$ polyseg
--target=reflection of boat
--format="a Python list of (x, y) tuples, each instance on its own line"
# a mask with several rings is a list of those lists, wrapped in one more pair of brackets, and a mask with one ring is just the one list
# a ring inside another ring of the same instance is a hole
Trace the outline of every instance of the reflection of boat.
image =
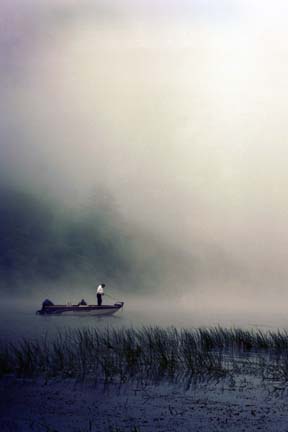
[(49, 300), (45, 300), (42, 305), (42, 309), (37, 311), (36, 313), (42, 315), (57, 315), (61, 314), (68, 315), (74, 314), (85, 315), (109, 315), (113, 314), (122, 308), (123, 308), (124, 302), (118, 302), (113, 305), (100, 305), (102, 306), (94, 305), (81, 304), (75, 305), (55, 305)]

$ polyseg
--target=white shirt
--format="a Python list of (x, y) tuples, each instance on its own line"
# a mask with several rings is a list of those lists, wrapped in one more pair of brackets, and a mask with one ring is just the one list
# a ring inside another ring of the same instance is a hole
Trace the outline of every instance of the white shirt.
[(97, 294), (99, 294), (103, 295), (104, 293), (103, 287), (100, 285), (97, 287)]

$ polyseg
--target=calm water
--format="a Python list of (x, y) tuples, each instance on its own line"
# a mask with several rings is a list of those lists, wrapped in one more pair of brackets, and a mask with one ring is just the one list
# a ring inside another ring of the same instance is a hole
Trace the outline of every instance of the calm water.
[(115, 315), (102, 317), (84, 316), (40, 316), (35, 314), (35, 311), (40, 308), (40, 304), (22, 304), (10, 302), (0, 306), (0, 341), (15, 341), (25, 337), (38, 337), (46, 334), (50, 335), (63, 329), (74, 329), (88, 327), (100, 328), (115, 327), (133, 327), (154, 325), (165, 326), (174, 326), (178, 328), (186, 328), (215, 326), (220, 325), (224, 327), (230, 327), (259, 328), (266, 330), (288, 329), (288, 315), (276, 313), (251, 313), (209, 311), (193, 307), (188, 308), (187, 305), (173, 304), (173, 300), (164, 302), (157, 301), (153, 302), (149, 302), (143, 298), (138, 300), (127, 298), (125, 302), (124, 310), (116, 313)]

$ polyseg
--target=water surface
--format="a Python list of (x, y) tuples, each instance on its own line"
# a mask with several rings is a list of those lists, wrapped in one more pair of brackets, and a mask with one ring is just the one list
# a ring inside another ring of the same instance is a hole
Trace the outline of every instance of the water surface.
[(76, 315), (44, 316), (36, 315), (36, 310), (40, 308), (40, 304), (30, 303), (11, 302), (3, 303), (0, 307), (0, 341), (15, 341), (26, 337), (31, 338), (46, 335), (52, 335), (59, 331), (66, 329), (75, 329), (89, 327), (100, 329), (126, 327), (157, 326), (183, 328), (208, 327), (212, 326), (237, 327), (266, 330), (288, 329), (288, 316), (284, 313), (259, 311), (239, 312), (231, 311), (209, 310), (191, 305), (175, 304), (172, 298), (161, 301), (159, 299), (154, 301), (141, 298), (126, 298), (124, 310), (110, 316), (82, 316)]

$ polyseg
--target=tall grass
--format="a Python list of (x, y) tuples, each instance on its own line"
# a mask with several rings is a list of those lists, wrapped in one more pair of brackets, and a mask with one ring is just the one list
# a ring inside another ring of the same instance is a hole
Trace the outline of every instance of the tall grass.
[(8, 344), (0, 346), (0, 374), (15, 373), (19, 376), (74, 377), (83, 380), (89, 377), (106, 382), (125, 382), (131, 378), (156, 381), (164, 378), (174, 380), (186, 377), (211, 377), (218, 378), (223, 376), (229, 371), (253, 365), (261, 369), (263, 375), (276, 377), (288, 382), (288, 331), (267, 332), (217, 328), (186, 330), (173, 328), (144, 327), (140, 329), (107, 329), (103, 331), (90, 328), (78, 330), (65, 330), (50, 339), (46, 337), (36, 340), (25, 339), (16, 344)]

